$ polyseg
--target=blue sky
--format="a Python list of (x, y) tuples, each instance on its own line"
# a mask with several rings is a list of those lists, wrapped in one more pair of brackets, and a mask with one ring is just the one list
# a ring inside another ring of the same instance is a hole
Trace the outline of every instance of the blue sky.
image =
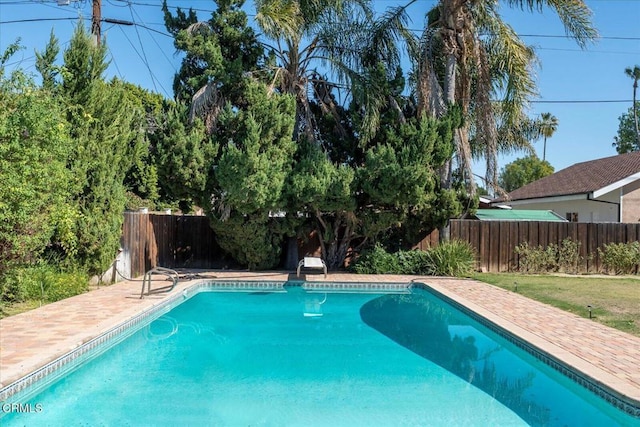
[[(640, 63), (640, 0), (586, 0), (594, 15), (594, 23), (602, 38), (583, 50), (567, 37), (559, 20), (549, 9), (541, 14), (503, 8), (503, 17), (527, 43), (535, 47), (540, 61), (540, 66), (536, 71), (539, 96), (531, 106), (531, 116), (548, 111), (559, 119), (558, 131), (547, 142), (546, 158), (557, 171), (576, 163), (614, 155), (613, 140), (618, 128), (618, 117), (631, 107), (632, 80), (624, 74), (624, 69)], [(175, 53), (171, 38), (167, 37), (160, 8), (161, 0), (102, 0), (102, 17), (135, 22), (137, 26), (125, 26), (103, 23), (102, 30), (107, 39), (111, 64), (107, 76), (116, 76), (171, 97), (173, 76), (181, 60)], [(71, 1), (69, 6), (58, 6), (58, 0), (0, 0), (0, 51), (19, 37), (24, 48), (9, 62), (35, 74), (34, 51), (44, 49), (52, 28), (63, 49), (67, 46), (77, 17), (84, 17), (86, 26), (90, 25), (92, 0)], [(168, 1), (169, 5), (198, 9), (200, 18), (206, 19), (215, 7), (213, 0)], [(435, 4), (435, 0), (420, 0), (411, 7), (412, 28), (423, 28), (425, 12)], [(396, 0), (375, 0), (378, 11), (402, 3)], [(499, 157), (499, 168), (525, 154), (515, 153)], [(484, 175), (484, 166), (478, 162), (473, 171)], [(533, 144), (541, 158), (543, 142)], [(252, 2), (247, 2), (250, 11)]]

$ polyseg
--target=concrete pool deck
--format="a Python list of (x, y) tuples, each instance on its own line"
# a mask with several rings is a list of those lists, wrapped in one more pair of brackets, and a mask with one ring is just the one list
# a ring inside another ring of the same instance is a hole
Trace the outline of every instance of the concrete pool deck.
[[(322, 274), (308, 274), (302, 277), (309, 282), (408, 283), (413, 280), (426, 284), (432, 289), (530, 344), (556, 362), (569, 367), (613, 395), (631, 404), (640, 417), (640, 338), (534, 301), (513, 292), (473, 280), (449, 278), (393, 275), (356, 275), (330, 272), (325, 279)], [(166, 299), (203, 280), (227, 280), (285, 282), (296, 279), (290, 272), (198, 271), (181, 273), (184, 279), (170, 293), (156, 294), (140, 299), (141, 281), (123, 282), (99, 288), (90, 292), (0, 320), (0, 390), (27, 375), (141, 313), (163, 303)]]

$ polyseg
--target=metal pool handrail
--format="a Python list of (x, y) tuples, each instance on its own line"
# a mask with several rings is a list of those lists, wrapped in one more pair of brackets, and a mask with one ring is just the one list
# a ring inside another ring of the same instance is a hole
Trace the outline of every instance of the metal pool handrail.
[[(144, 297), (145, 285), (147, 285), (147, 295), (150, 295), (151, 293), (168, 292), (174, 289), (177, 284), (179, 280), (179, 276), (176, 271), (168, 268), (160, 267), (155, 267), (145, 273), (143, 280), (140, 298), (141, 299)], [(151, 290), (151, 279), (153, 275), (163, 275), (172, 280), (172, 284), (170, 285)]]

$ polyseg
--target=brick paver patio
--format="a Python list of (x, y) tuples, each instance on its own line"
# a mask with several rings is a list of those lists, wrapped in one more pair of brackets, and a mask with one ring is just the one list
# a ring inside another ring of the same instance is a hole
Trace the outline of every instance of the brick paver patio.
[[(313, 282), (394, 282), (407, 283), (413, 280), (422, 282), (531, 344), (555, 359), (587, 376), (617, 396), (623, 396), (636, 407), (640, 409), (640, 338), (528, 299), (516, 293), (472, 280), (444, 278), (386, 275), (358, 275), (330, 273), (326, 279), (320, 274), (307, 274), (305, 280)], [(229, 280), (286, 282), (293, 276), (286, 272), (266, 273), (215, 271), (201, 272), (191, 280), (181, 281), (171, 293), (158, 294), (139, 299), (141, 282), (124, 282), (108, 286), (27, 312), (0, 320), (0, 389), (10, 384), (147, 309), (159, 304), (170, 295), (182, 292), (202, 278)]]

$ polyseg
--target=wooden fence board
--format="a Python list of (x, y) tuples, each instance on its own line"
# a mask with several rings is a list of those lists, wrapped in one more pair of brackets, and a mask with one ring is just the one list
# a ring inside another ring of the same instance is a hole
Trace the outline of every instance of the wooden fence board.
[(498, 253), (496, 257), (497, 261), (497, 266), (498, 272), (502, 272), (507, 271), (508, 267), (508, 223), (502, 222), (497, 222), (495, 223), (498, 234), (498, 241), (496, 246), (498, 249)]
[(572, 225), (575, 224), (572, 228), (575, 230), (572, 236), (579, 245), (579, 256), (582, 260), (579, 272), (587, 272), (588, 270), (589, 260), (587, 227), (587, 223), (571, 223)]
[(480, 232), (479, 244), (478, 248), (479, 265), (480, 271), (487, 272), (491, 271), (489, 263), (490, 244), (489, 231), (489, 223), (484, 222), (480, 222), (479, 226)]
[(519, 237), (519, 231), (521, 223), (513, 221), (509, 223), (509, 239), (508, 256), (508, 260), (507, 271), (514, 271), (517, 267), (517, 257), (515, 251), (515, 247), (517, 246)]
[(500, 271), (500, 225), (498, 222), (489, 222), (489, 230), (488, 234), (490, 238), (488, 259), (489, 263), (489, 271), (496, 272)]
[(538, 225), (540, 223), (536, 222), (528, 222), (529, 234), (528, 238), (528, 242), (530, 247), (535, 248), (539, 246), (540, 245)]

